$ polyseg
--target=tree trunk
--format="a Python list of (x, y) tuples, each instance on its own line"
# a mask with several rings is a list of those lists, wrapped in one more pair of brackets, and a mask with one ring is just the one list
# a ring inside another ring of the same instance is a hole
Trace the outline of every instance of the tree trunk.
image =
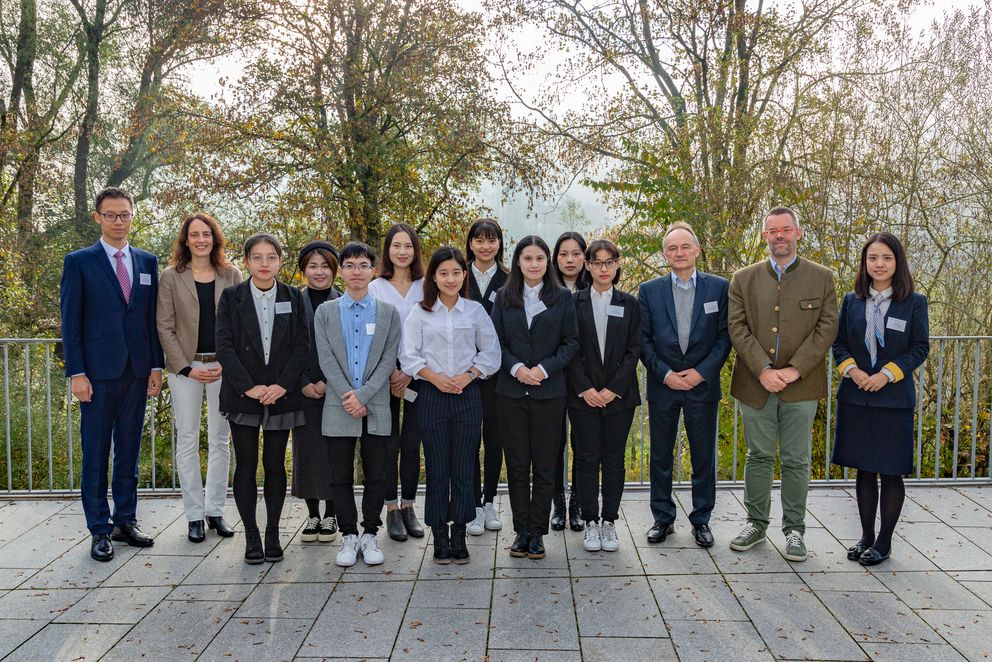
[(91, 220), (89, 205), (88, 178), (88, 163), (90, 154), (91, 142), (99, 111), (100, 74), (101, 64), (99, 51), (104, 35), (107, 4), (108, 0), (97, 0), (93, 21), (87, 18), (84, 7), (77, 0), (73, 0), (82, 21), (85, 55), (87, 70), (87, 90), (85, 108), (76, 147), (73, 180), (76, 234), (82, 240), (91, 239), (96, 233), (96, 229)]

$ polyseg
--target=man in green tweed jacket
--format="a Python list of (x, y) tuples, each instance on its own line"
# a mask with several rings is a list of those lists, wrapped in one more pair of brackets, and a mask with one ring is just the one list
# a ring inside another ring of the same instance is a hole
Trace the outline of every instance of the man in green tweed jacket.
[(782, 524), (786, 539), (786, 559), (803, 562), (808, 554), (803, 540), (810, 465), (810, 435), (819, 400), (827, 395), (825, 356), (836, 338), (838, 313), (833, 271), (797, 255), (797, 245), (803, 234), (796, 213), (787, 207), (775, 207), (765, 216), (763, 234), (769, 248), (770, 258), (735, 272), (730, 286), (728, 308), (728, 330), (737, 356), (732, 376), (731, 394), (740, 401), (748, 452), (745, 467), (745, 505), (749, 521), (730, 545), (733, 550), (746, 551), (765, 540), (768, 525), (776, 448), (781, 449)]

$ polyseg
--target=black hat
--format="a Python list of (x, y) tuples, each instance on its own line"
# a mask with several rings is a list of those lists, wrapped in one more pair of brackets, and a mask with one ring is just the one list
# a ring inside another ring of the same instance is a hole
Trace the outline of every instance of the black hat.
[(336, 261), (338, 258), (338, 254), (334, 246), (327, 242), (323, 241), (314, 241), (306, 245), (300, 250), (298, 258), (298, 267), (300, 271), (303, 271), (309, 254), (318, 249), (323, 249), (329, 251), (334, 257)]

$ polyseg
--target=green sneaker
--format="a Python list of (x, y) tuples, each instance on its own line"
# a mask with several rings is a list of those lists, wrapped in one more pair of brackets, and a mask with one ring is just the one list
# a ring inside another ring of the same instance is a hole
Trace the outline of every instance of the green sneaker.
[(761, 530), (752, 523), (748, 522), (736, 537), (731, 540), (730, 545), (731, 549), (738, 551), (745, 551), (749, 550), (756, 545), (766, 540), (765, 532)]
[(806, 547), (804, 543), (802, 534), (796, 530), (791, 530), (786, 535), (786, 547), (784, 556), (787, 560), (795, 562), (801, 562), (806, 560), (808, 555)]

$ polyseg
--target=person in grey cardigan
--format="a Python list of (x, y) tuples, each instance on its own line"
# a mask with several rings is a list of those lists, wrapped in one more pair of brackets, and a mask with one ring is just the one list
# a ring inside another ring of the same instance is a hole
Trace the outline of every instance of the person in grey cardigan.
[[(375, 536), (382, 523), (380, 516), (384, 501), (387, 443), (391, 430), (389, 379), (396, 364), (402, 322), (395, 307), (369, 296), (368, 289), (375, 263), (375, 255), (370, 247), (360, 242), (351, 242), (340, 253), (341, 274), (345, 284), (345, 295), (318, 306), (314, 319), (314, 336), (320, 368), (326, 378), (327, 389), (322, 416), (322, 434), (327, 443), (331, 470), (331, 494), (336, 506), (342, 541), (335, 563), (343, 567), (354, 565), (360, 552), (367, 565), (377, 565), (385, 561)], [(362, 536), (358, 536), (357, 511), (354, 500), (354, 461), (356, 444), (359, 440), (364, 477)]]

